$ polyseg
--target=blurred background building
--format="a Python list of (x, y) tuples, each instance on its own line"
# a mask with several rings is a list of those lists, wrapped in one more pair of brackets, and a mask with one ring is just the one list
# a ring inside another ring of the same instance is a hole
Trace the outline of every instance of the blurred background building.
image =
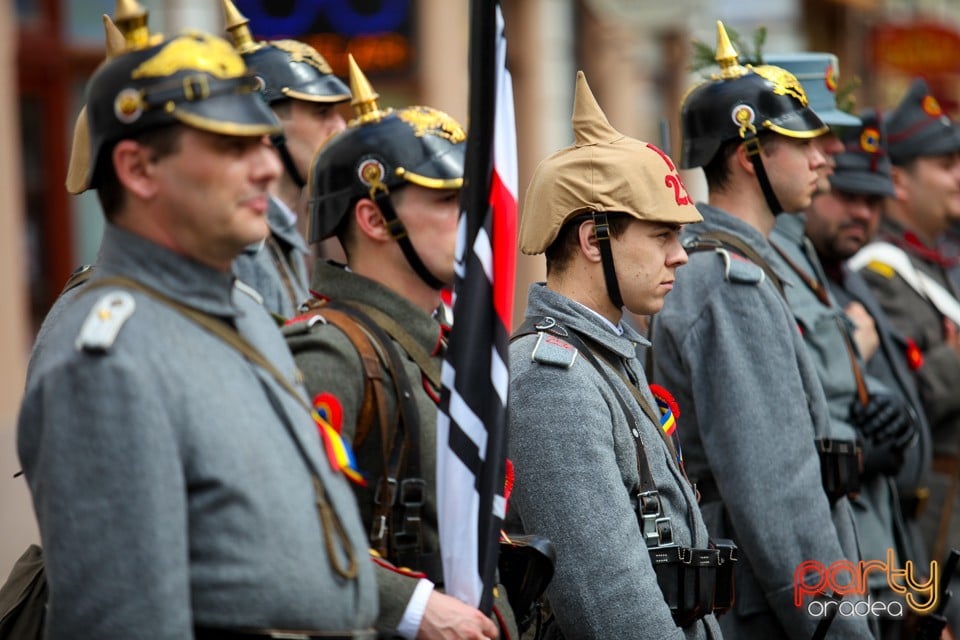
[[(949, 0), (503, 0), (517, 115), (521, 194), (538, 160), (572, 141), (570, 121), (575, 72), (581, 67), (613, 125), (624, 133), (677, 150), (677, 112), (683, 94), (699, 77), (689, 71), (692, 39), (714, 46), (717, 18), (748, 42), (758, 25), (767, 27), (766, 53), (812, 50), (831, 51), (840, 56), (840, 87), (857, 78), (857, 106), (889, 107), (896, 102), (914, 75), (925, 75), (944, 108), (954, 116), (960, 106), (960, 3)], [(101, 14), (114, 14), (114, 0), (0, 0), (0, 141), (0, 294), (0, 569), (2, 579), (25, 546), (38, 537), (24, 481), (13, 477), (19, 468), (15, 451), (15, 424), (27, 358), (36, 328), (72, 270), (95, 258), (103, 223), (94, 195), (69, 197), (64, 188), (73, 124), (87, 79), (103, 57)], [(466, 80), (468, 0), (234, 0), (257, 37), (291, 37), (313, 43), (341, 73), (350, 51), (382, 96), (381, 105), (428, 104), (445, 110), (465, 123), (468, 86)], [(149, 12), (152, 32), (173, 33), (190, 28), (223, 33), (220, 0), (139, 0)], [(517, 315), (522, 314), (528, 283), (542, 277), (542, 259), (520, 259), (517, 280)], [(696, 174), (686, 176), (692, 194), (702, 188)]]

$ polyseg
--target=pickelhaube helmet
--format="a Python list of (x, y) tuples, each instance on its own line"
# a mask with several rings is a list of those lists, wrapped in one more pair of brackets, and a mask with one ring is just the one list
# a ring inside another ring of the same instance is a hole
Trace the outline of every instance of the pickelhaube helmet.
[(731, 140), (749, 140), (754, 138), (764, 129), (792, 138), (811, 138), (819, 136), (828, 131), (827, 126), (810, 107), (803, 87), (791, 73), (773, 65), (743, 66), (737, 63), (738, 55), (732, 46), (722, 23), (717, 21), (718, 41), (716, 58), (720, 71), (708, 80), (693, 88), (683, 102), (681, 110), (682, 137), (681, 168), (692, 168), (705, 166), (712, 160), (724, 142)]
[(257, 93), (257, 82), (230, 44), (218, 37), (200, 33), (187, 33), (142, 49), (128, 51), (107, 60), (97, 69), (87, 86), (86, 101), (91, 161), (82, 189), (97, 187), (100, 166), (113, 143), (165, 125), (180, 123), (194, 128), (219, 134), (249, 136), (266, 135), (279, 130), (279, 122)]
[(309, 242), (317, 242), (333, 234), (352, 203), (363, 196), (374, 199), (380, 194), (388, 194), (390, 190), (409, 183), (436, 189), (453, 189), (462, 187), (466, 133), (456, 120), (439, 110), (423, 106), (381, 110), (376, 102), (379, 95), (374, 91), (354, 60), (350, 57), (350, 80), (356, 117), (349, 122), (347, 128), (331, 137), (314, 158), (309, 185), (311, 215), (309, 229)]
[(839, 61), (835, 54), (823, 52), (799, 52), (786, 54), (768, 54), (764, 56), (764, 63), (775, 65), (793, 74), (802, 86), (807, 96), (810, 108), (830, 127), (857, 127), (861, 124), (859, 118), (838, 108), (836, 103), (839, 74)]
[(421, 278), (431, 286), (438, 289), (445, 285), (426, 271), (412, 247), (389, 199), (392, 190), (410, 184), (432, 189), (457, 189), (462, 188), (466, 134), (458, 122), (444, 112), (425, 106), (414, 106), (398, 109), (380, 109), (377, 102), (379, 97), (350, 55), (350, 80), (356, 117), (349, 121), (346, 129), (335, 134), (320, 149), (313, 161), (308, 184), (309, 206), (308, 241), (315, 243), (333, 235), (355, 202), (364, 197), (375, 200), (386, 220), (388, 230), (399, 243), (408, 261)]
[(264, 99), (271, 105), (279, 101), (290, 99), (333, 104), (345, 102), (351, 97), (348, 87), (337, 77), (324, 57), (312, 47), (300, 41), (286, 39), (258, 42), (254, 41), (248, 26), (249, 20), (238, 11), (231, 0), (223, 0), (223, 7), (227, 29), (237, 50), (243, 57), (247, 65), (262, 83), (261, 90)]

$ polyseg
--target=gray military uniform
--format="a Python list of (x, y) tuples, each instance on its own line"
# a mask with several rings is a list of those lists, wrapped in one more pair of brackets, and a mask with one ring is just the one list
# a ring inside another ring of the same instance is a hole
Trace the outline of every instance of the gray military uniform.
[[(265, 371), (245, 360), (240, 353), (172, 308), (143, 293), (114, 286), (99, 288), (88, 286), (78, 292), (48, 331), (46, 349), (34, 362), (18, 425), (18, 452), (31, 489), (44, 547), (50, 591), (46, 638), (191, 638), (194, 624), (221, 627), (290, 628), (343, 630), (370, 627), (376, 614), (377, 597), (363, 531), (349, 487), (323, 456), (315, 425), (302, 407)], [(126, 275), (186, 305), (229, 322), (291, 381), (295, 365), (271, 319), (252, 298), (234, 289), (232, 274), (212, 270), (108, 224), (94, 279)], [(320, 477), (335, 516), (345, 527), (346, 539), (332, 538), (341, 566), (347, 549), (358, 561), (358, 577), (346, 580), (332, 570), (325, 533), (315, 506), (312, 475)], [(117, 321), (97, 306), (108, 299), (133, 310), (126, 320)], [(116, 336), (97, 345), (97, 332), (84, 327), (85, 322), (117, 328)], [(308, 466), (291, 433), (310, 456)]]
[[(654, 423), (645, 415), (620, 379), (611, 371), (616, 390), (579, 353), (569, 368), (533, 360), (531, 356), (538, 338), (536, 334), (515, 339), (510, 349), (509, 455), (515, 470), (515, 482), (510, 502), (511, 518), (518, 517), (525, 532), (546, 536), (557, 545), (556, 573), (546, 592), (562, 633), (567, 639), (654, 638), (720, 638), (719, 628), (712, 614), (682, 630), (676, 626), (657, 581), (630, 497), (639, 484), (637, 452), (630, 425), (615, 394), (625, 397), (644, 431), (639, 435), (677, 544), (701, 548), (708, 546), (708, 535), (696, 504), (696, 498)], [(527, 316), (549, 316), (605, 347), (622, 365), (620, 372), (634, 376), (649, 405), (656, 408), (635, 349), (647, 341), (627, 326), (620, 337), (593, 312), (540, 284), (533, 284), (528, 297)]]
[[(789, 263), (776, 253), (774, 263), (785, 277), (785, 295), (799, 327), (823, 388), (833, 429), (844, 439), (856, 439), (860, 434), (849, 421), (850, 408), (854, 401), (859, 401), (854, 365), (862, 376), (867, 390), (871, 393), (888, 391), (879, 380), (868, 376), (851, 334), (852, 326), (843, 309), (830, 294), (826, 284), (827, 280), (813, 246), (805, 235), (805, 219), (803, 215), (779, 214), (769, 241), (785, 253)], [(888, 548), (895, 551), (898, 567), (902, 568), (908, 550), (899, 543), (905, 539), (905, 527), (899, 513), (899, 503), (896, 488), (890, 476), (876, 475), (862, 478), (859, 496), (851, 500), (863, 559), (886, 561)], [(813, 291), (792, 268), (799, 268), (807, 280), (817, 282), (829, 300), (829, 306), (824, 305)], [(870, 589), (889, 592), (885, 574), (875, 573), (869, 576)]]
[(234, 271), (239, 279), (257, 291), (263, 299), (263, 304), (271, 313), (284, 319), (292, 317), (300, 304), (309, 297), (305, 260), (309, 250), (290, 215), (282, 209), (283, 205), (274, 197), (270, 197), (266, 218), (271, 233), (264, 241), (249, 246), (234, 261)]
[[(791, 311), (773, 283), (753, 264), (736, 255), (707, 251), (690, 254), (689, 264), (677, 272), (676, 286), (654, 324), (655, 381), (673, 391), (683, 412), (680, 432), (689, 479), (713, 483), (723, 500), (700, 504), (711, 535), (733, 538), (742, 552), (735, 571), (737, 596), (733, 611), (719, 619), (726, 636), (739, 639), (810, 639), (819, 620), (794, 604), (794, 572), (802, 561), (817, 560), (827, 565), (838, 560), (860, 560), (850, 503), (844, 497), (831, 506), (822, 487), (819, 459), (813, 439), (850, 436), (833, 430), (824, 393)], [(704, 219), (691, 236), (715, 230), (733, 234), (770, 262), (774, 253), (766, 238), (753, 227), (712, 206), (698, 204)], [(871, 638), (870, 628), (863, 618), (837, 616), (828, 637)]]

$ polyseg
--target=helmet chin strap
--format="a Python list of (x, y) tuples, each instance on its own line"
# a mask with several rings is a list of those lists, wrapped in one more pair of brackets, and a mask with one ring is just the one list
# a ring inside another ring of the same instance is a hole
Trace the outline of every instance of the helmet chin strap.
[(379, 207), (386, 223), (386, 227), (391, 236), (397, 241), (408, 263), (421, 280), (434, 290), (441, 290), (447, 285), (434, 276), (423, 263), (416, 252), (402, 223), (399, 219), (386, 189), (381, 189), (373, 199)]
[(285, 135), (281, 133), (270, 135), (270, 141), (277, 151), (286, 171), (298, 188), (302, 189), (306, 186), (306, 182), (297, 169), (285, 141)]
[(595, 233), (601, 258), (607, 294), (614, 307), (620, 310), (623, 306), (623, 300), (619, 287), (610, 242), (609, 222), (606, 213), (593, 211), (592, 215), (595, 226)]
[(759, 138), (756, 134), (748, 135), (745, 138), (744, 142), (745, 150), (753, 165), (757, 179), (759, 183), (767, 204), (773, 216), (777, 215), (783, 211), (778, 199), (775, 194), (762, 161), (761, 147)]

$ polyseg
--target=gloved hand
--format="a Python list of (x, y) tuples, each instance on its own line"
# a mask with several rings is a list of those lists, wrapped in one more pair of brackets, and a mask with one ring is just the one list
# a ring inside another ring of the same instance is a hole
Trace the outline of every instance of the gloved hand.
[(916, 436), (916, 426), (905, 410), (903, 404), (895, 397), (888, 394), (872, 394), (865, 406), (857, 400), (852, 404), (850, 412), (850, 421), (860, 432), (863, 442), (864, 477), (875, 474), (893, 475), (898, 472), (904, 461), (904, 450), (913, 443)]

